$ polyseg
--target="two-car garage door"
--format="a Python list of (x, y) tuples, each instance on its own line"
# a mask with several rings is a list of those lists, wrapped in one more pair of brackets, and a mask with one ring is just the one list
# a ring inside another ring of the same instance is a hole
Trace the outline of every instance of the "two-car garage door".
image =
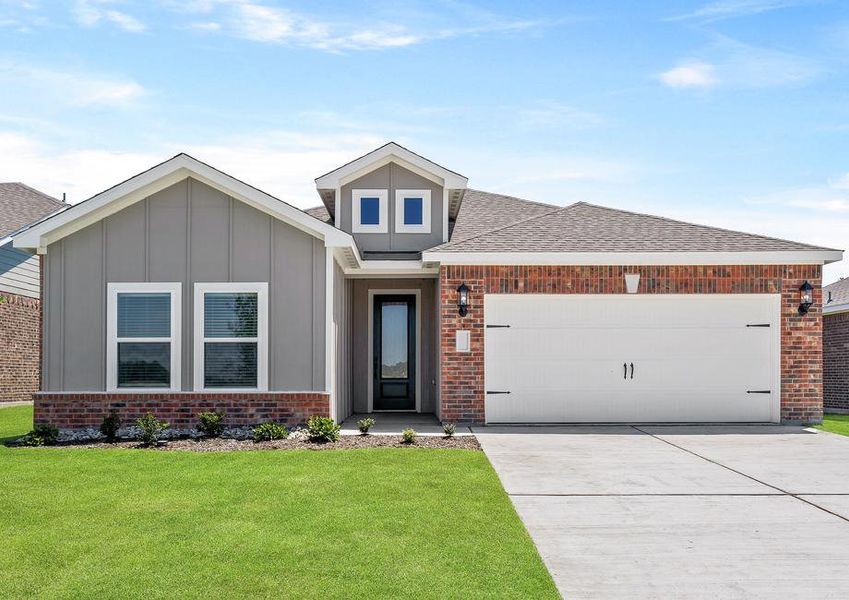
[(485, 364), (486, 418), (489, 423), (648, 422), (774, 422), (779, 420), (779, 296), (766, 294), (700, 295), (486, 295), (485, 300)]

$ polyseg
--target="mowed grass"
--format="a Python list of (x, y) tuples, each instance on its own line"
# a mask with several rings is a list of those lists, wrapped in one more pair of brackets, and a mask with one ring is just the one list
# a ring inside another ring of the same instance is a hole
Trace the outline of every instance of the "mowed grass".
[(822, 425), (817, 425), (816, 428), (826, 431), (843, 435), (849, 436), (849, 415), (841, 414), (824, 414)]
[[(475, 597), (559, 598), (533, 545), (483, 453), (463, 450), (377, 449), (346, 451), (258, 451), (208, 454), (135, 450), (28, 449), (0, 447), (0, 597), (101, 598), (296, 597), (300, 598)], [(30, 407), (0, 408), (0, 438), (19, 435), (31, 429)]]

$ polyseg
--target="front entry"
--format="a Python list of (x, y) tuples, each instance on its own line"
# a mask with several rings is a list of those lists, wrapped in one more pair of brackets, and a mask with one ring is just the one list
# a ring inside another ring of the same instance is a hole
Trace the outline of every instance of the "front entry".
[(416, 411), (416, 370), (417, 366), (416, 347), (416, 297), (412, 295), (376, 295), (374, 299), (373, 328), (373, 410)]

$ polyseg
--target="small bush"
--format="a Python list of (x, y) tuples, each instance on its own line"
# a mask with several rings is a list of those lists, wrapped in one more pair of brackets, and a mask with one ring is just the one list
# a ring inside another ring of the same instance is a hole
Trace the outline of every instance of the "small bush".
[(358, 421), (358, 426), (359, 430), (363, 435), (368, 434), (370, 428), (375, 425), (375, 421), (372, 417), (368, 417)]
[(116, 410), (112, 410), (108, 415), (104, 416), (99, 429), (101, 433), (106, 439), (109, 442), (115, 442), (118, 438), (118, 431), (121, 426), (121, 420)]
[(256, 426), (253, 430), (253, 438), (254, 442), (271, 441), (273, 440), (284, 439), (289, 436), (289, 431), (284, 425), (272, 422), (267, 422)]
[(315, 415), (310, 417), (307, 423), (308, 433), (310, 440), (316, 442), (335, 442), (339, 439), (341, 427), (337, 424), (329, 417), (323, 417)]
[(417, 436), (417, 432), (411, 428), (407, 428), (402, 431), (402, 439), (404, 444), (410, 444), (414, 443)]
[(456, 429), (455, 424), (451, 423), (444, 423), (443, 426), (443, 431), (446, 437), (453, 437), (455, 433)]
[(26, 434), (20, 441), (21, 444), (27, 446), (37, 446), (52, 445), (57, 442), (59, 433), (55, 426), (48, 424), (36, 425), (33, 430)]
[(153, 446), (158, 442), (162, 432), (169, 428), (169, 424), (156, 418), (152, 411), (148, 413), (136, 421), (137, 426), (142, 430), (138, 438), (144, 446)]
[(222, 434), (224, 427), (223, 421), (225, 416), (224, 413), (212, 411), (208, 412), (201, 412), (198, 416), (199, 421), (198, 428), (203, 435), (210, 437), (218, 437)]

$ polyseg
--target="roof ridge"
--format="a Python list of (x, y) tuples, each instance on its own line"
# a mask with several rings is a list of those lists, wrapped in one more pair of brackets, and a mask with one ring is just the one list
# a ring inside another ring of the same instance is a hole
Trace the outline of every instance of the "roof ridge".
[(720, 231), (735, 234), (741, 234), (766, 240), (777, 241), (805, 246), (814, 249), (843, 251), (838, 249), (825, 247), (798, 241), (782, 238), (721, 227), (696, 223), (652, 214), (620, 209), (582, 201), (574, 203), (572, 206), (583, 205), (595, 208), (653, 219), (666, 222), (696, 227), (709, 230)]

